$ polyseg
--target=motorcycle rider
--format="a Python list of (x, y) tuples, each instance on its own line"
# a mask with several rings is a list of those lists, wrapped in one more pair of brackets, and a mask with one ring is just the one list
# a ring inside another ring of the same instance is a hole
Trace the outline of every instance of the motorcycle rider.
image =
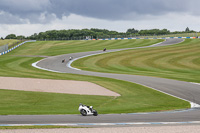
[(70, 56), (69, 60), (72, 60), (74, 58)]

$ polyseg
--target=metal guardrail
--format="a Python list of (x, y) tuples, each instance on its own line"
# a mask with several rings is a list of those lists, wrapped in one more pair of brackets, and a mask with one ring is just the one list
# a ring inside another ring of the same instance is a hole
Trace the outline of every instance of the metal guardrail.
[(1, 46), (0, 47), (0, 53), (4, 52), (8, 50), (8, 44)]
[(19, 41), (21, 40), (18, 41), (13, 43), (9, 45), (8, 44), (8, 49), (9, 49), (25, 41), (26, 40), (21, 41), (23, 40)]

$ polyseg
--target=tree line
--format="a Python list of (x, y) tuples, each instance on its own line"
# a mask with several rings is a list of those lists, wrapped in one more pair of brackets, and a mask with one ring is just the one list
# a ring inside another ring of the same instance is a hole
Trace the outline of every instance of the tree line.
[[(33, 35), (25, 37), (24, 35), (17, 36), (14, 34), (10, 34), (5, 37), (5, 39), (26, 39), (46, 40), (73, 40), (92, 39), (111, 38), (133, 37), (138, 36), (148, 36), (165, 35), (181, 33), (195, 33), (195, 31), (191, 30), (188, 27), (184, 30), (186, 31), (182, 31), (170, 32), (170, 30), (164, 29), (158, 29), (142, 30), (138, 30), (133, 28), (127, 29), (127, 31), (126, 32), (122, 32), (112, 31), (105, 29), (98, 29), (94, 28), (88, 29), (84, 29), (78, 30), (80, 29), (59, 30), (50, 30), (45, 32), (35, 33)], [(4, 39), (4, 38), (1, 37), (1, 39)]]

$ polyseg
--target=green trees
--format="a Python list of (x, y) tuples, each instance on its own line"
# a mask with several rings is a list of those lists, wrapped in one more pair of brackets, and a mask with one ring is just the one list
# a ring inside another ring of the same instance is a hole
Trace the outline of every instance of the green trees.
[(14, 34), (10, 34), (6, 36), (5, 39), (16, 39), (21, 40), (27, 38), (25, 36), (21, 35), (17, 36)]
[(134, 28), (130, 29), (129, 29), (125, 32), (130, 34), (134, 33), (134, 34), (139, 32), (139, 31), (134, 29)]
[(21, 35), (19, 36), (14, 35), (16, 34), (11, 34), (7, 35), (5, 39), (27, 39), (46, 40), (83, 40), (87, 38), (92, 39), (114, 38), (120, 38), (140, 36), (149, 36), (166, 35), (170, 34), (187, 33), (196, 33), (195, 31), (191, 30), (188, 27), (184, 30), (186, 31), (180, 31), (170, 32), (169, 30), (165, 29), (152, 29), (138, 30), (134, 28), (128, 28), (126, 32), (122, 32), (112, 31), (105, 29), (99, 29), (95, 28), (87, 29), (78, 29), (60, 30), (50, 30), (45, 32), (35, 33), (33, 35), (26, 37), (25, 37)]
[(163, 35), (170, 34), (170, 31), (166, 29), (158, 30), (160, 29), (152, 29), (150, 30), (143, 30), (139, 31), (139, 34), (142, 35)]
[(5, 39), (16, 39), (17, 38), (15, 34), (10, 34), (6, 36)]
[(185, 32), (190, 32), (189, 28), (187, 27), (185, 30)]
[(61, 30), (52, 30), (44, 32), (39, 32), (41, 33), (32, 35), (31, 36), (27, 38), (32, 39), (49, 40), (71, 40), (87, 39), (85, 38), (89, 36), (89, 38), (94, 39), (103, 38), (107, 38), (113, 35), (119, 35), (120, 33), (116, 31), (111, 31), (104, 29), (97, 29), (93, 28), (91, 29), (83, 29), (81, 30), (77, 29)]
[(16, 37), (16, 39), (21, 40), (25, 39), (25, 36), (21, 35), (20, 35)]

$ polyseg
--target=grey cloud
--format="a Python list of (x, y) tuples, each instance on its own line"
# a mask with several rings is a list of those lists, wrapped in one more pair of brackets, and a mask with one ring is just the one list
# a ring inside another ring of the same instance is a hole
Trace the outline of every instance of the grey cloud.
[(0, 25), (1, 23), (4, 24), (14, 24), (18, 23), (16, 24), (21, 23), (27, 23), (27, 20), (22, 19), (16, 16), (14, 16), (11, 14), (6, 12), (0, 11)]
[(161, 15), (170, 12), (182, 12), (187, 11), (187, 3), (190, 3), (186, 0), (97, 0), (60, 0), (59, 2), (56, 0), (50, 0), (52, 4), (52, 7), (55, 9), (59, 8), (58, 12), (56, 12), (57, 16), (62, 15), (62, 13), (73, 13), (81, 15), (86, 16), (97, 18), (112, 20), (120, 20), (125, 18), (128, 19), (132, 20), (133, 18), (126, 17), (126, 16), (130, 16), (130, 14), (134, 14), (135, 16), (133, 17), (140, 15)]
[(50, 4), (49, 0), (0, 0), (0, 9), (3, 10), (14, 13), (18, 13), (22, 12), (20, 13), (27, 12), (35, 12), (42, 11), (46, 10), (51, 3)]
[[(50, 4), (49, 0), (0, 0), (0, 12), (4, 12), (0, 14), (0, 16), (3, 16), (3, 18), (1, 18), (0, 23), (9, 24), (21, 24), (30, 22), (31, 23), (41, 23), (44, 21), (40, 21), (40, 19), (41, 15), (45, 13), (45, 11), (48, 11), (49, 6), (50, 8)], [(49, 15), (51, 14), (47, 15), (45, 16), (51, 16)]]
[[(64, 16), (67, 16), (73, 13), (78, 15), (96, 18), (110, 20), (132, 20), (143, 19), (152, 18), (149, 16), (160, 16), (164, 15), (168, 13), (189, 13), (195, 15), (199, 15), (197, 12), (199, 3), (200, 4), (199, 0), (189, 0), (191, 1), (185, 0), (0, 0), (0, 11), (6, 12), (8, 14), (12, 14), (17, 21), (15, 23), (23, 23), (28, 19), (30, 23), (46, 23), (50, 22), (56, 18), (60, 19)], [(9, 19), (0, 19), (0, 23), (8, 23)]]

